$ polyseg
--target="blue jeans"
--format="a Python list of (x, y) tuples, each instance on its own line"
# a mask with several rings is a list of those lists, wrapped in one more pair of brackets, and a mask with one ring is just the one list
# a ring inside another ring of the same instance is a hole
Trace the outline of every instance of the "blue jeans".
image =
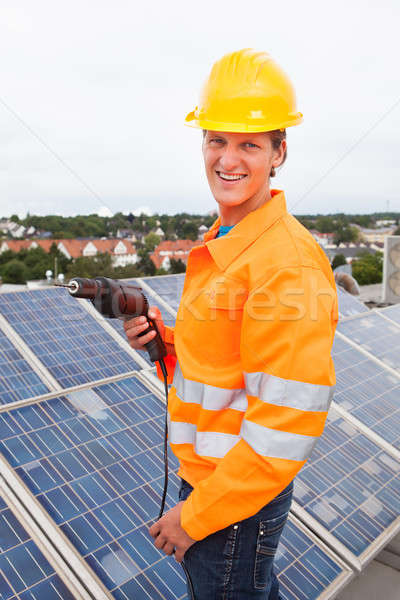
[[(188, 596), (192, 600), (280, 600), (278, 581), (273, 569), (274, 558), (282, 530), (286, 522), (291, 503), (293, 490), (293, 481), (278, 496), (253, 516), (220, 530), (193, 544), (185, 553), (183, 565), (188, 581)], [(186, 481), (182, 480), (179, 496), (179, 500), (185, 500), (190, 494), (193, 488)]]

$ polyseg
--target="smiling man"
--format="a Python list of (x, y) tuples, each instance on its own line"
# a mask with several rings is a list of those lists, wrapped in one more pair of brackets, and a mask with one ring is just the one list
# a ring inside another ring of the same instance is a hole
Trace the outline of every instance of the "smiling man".
[[(302, 115), (296, 111), (294, 90), (287, 76), (268, 54), (245, 49), (225, 56), (214, 65), (197, 108), (186, 117), (187, 124), (203, 129), (203, 155), (208, 181), (220, 214), (200, 244), (191, 250), (175, 328), (164, 327), (159, 310), (152, 306), (150, 317), (156, 318), (168, 350), (169, 392), (169, 444), (179, 460), (181, 485), (178, 504), (148, 530), (158, 548), (184, 564), (190, 597), (196, 600), (279, 600), (279, 583), (273, 568), (274, 555), (291, 506), (293, 479), (309, 457), (323, 430), (336, 378), (330, 353), (338, 315), (335, 282), (328, 260), (308, 231), (287, 212), (283, 191), (270, 189), (270, 179), (286, 157), (286, 127), (301, 123)], [(144, 316), (124, 324), (131, 346), (140, 350), (155, 334), (137, 336), (147, 325)]]

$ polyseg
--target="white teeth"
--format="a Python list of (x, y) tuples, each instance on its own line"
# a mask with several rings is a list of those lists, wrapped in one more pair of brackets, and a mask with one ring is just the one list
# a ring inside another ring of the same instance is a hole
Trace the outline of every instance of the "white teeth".
[(228, 180), (238, 180), (243, 178), (247, 175), (242, 174), (240, 175), (232, 175), (220, 172), (218, 172), (219, 176), (223, 179)]

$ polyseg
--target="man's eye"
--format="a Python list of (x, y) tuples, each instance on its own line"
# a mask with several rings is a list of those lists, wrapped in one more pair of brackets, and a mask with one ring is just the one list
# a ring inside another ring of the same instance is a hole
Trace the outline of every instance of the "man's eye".
[(219, 144), (223, 143), (223, 139), (221, 138), (212, 138), (208, 141), (210, 141), (210, 143), (215, 143)]
[(256, 144), (248, 142), (246, 142), (245, 145), (247, 147), (254, 148), (258, 148), (258, 146)]

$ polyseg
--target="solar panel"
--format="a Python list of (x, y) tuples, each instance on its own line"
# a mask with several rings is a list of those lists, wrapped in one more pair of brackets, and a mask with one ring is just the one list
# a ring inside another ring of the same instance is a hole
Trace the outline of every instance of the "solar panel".
[(139, 369), (138, 365), (134, 360), (105, 330), (97, 320), (63, 289), (51, 288), (50, 289), (0, 294), (0, 312), (52, 375), (64, 388), (97, 380)]
[(371, 312), (364, 316), (347, 319), (338, 323), (337, 330), (338, 331), (382, 361), (390, 367), (400, 372), (400, 330), (399, 326), (389, 321), (383, 317), (377, 312)]
[(0, 329), (0, 404), (4, 404), (40, 395), (50, 391), (46, 384), (42, 382), (39, 376), (33, 369), (3, 332)]
[(274, 567), (278, 575), (280, 587), (280, 595), (283, 600), (316, 600), (323, 594), (324, 600), (335, 598), (340, 589), (352, 578), (353, 572), (331, 552), (294, 517), (290, 515), (282, 534), (275, 558)]
[(399, 304), (393, 305), (383, 309), (379, 309), (377, 312), (381, 313), (386, 317), (390, 319), (396, 323), (400, 325), (400, 302)]
[(143, 278), (144, 282), (153, 289), (155, 293), (159, 295), (175, 312), (177, 312), (182, 294), (185, 277), (185, 273), (177, 274), (162, 276), (156, 276)]
[(400, 461), (395, 459), (331, 408), (324, 432), (309, 460), (295, 479), (295, 485), (293, 510), (312, 528), (319, 529), (324, 528), (324, 539), (334, 543), (336, 549), (358, 569), (379, 550), (400, 527)]
[(341, 286), (337, 285), (337, 286), (339, 313), (340, 318), (362, 313), (365, 312), (369, 312), (368, 307), (354, 296), (345, 291)]
[(336, 377), (336, 385), (334, 401), (340, 406), (387, 442), (400, 450), (400, 378), (396, 376), (340, 337), (336, 336), (334, 341), (332, 353), (335, 365)]
[[(161, 554), (153, 545), (147, 533), (148, 526), (157, 518), (163, 483), (162, 455), (164, 404), (136, 376), (30, 404), (21, 408), (1, 411), (4, 426), (0, 428), (0, 450), (14, 470), (41, 504), (51, 519), (65, 534), (79, 553), (117, 600), (143, 599), (168, 600), (188, 598), (182, 568), (172, 559)], [(326, 587), (337, 590), (350, 575), (349, 569), (292, 518), (283, 533), (278, 555), (282, 593), (284, 600), (315, 600)], [(172, 471), (167, 498), (167, 509), (177, 503), (179, 478)], [(169, 461), (174, 472), (178, 466), (172, 454)]]
[[(108, 589), (117, 598), (179, 599), (185, 596), (186, 589), (183, 572), (173, 559), (163, 556), (153, 545), (146, 534), (148, 526), (158, 515), (163, 479), (162, 457), (164, 404), (134, 377), (76, 392), (1, 413), (9, 428), (1, 430), (0, 450), (15, 471)], [(177, 502), (178, 477), (172, 472), (167, 501), (169, 507)], [(176, 460), (171, 456), (171, 466), (176, 469)]]
[(0, 498), (0, 600), (43, 600), (74, 600), (73, 596), (49, 563), (40, 550), (10, 509), (5, 504)]

